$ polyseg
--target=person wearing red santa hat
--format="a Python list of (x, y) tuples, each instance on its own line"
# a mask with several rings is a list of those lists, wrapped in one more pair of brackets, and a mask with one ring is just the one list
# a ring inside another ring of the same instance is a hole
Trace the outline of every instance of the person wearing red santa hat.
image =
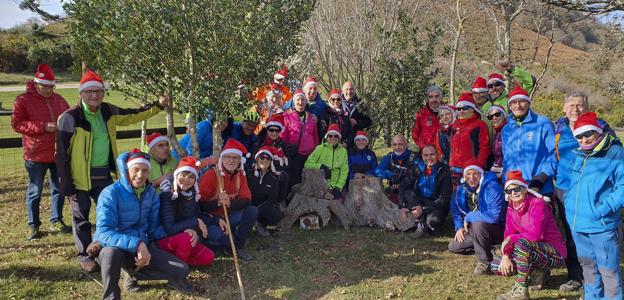
[(349, 176), (349, 180), (365, 178), (367, 176), (375, 176), (375, 170), (378, 165), (376, 154), (369, 148), (369, 139), (367, 133), (364, 131), (357, 131), (354, 141), (355, 145), (348, 149)]
[(478, 110), (483, 111), (487, 111), (489, 104), (486, 108), (484, 105), (489, 102), (487, 83), (485, 78), (479, 76), (475, 80), (472, 87), (472, 95), (476, 106)]
[[(302, 90), (304, 94), (306, 102), (306, 110), (318, 117), (326, 110), (327, 104), (321, 97), (318, 91), (318, 83), (316, 77), (308, 77), (303, 83)], [(294, 98), (286, 104), (285, 103), (284, 109), (291, 109), (295, 108)]]
[(37, 68), (34, 78), (26, 84), (26, 92), (19, 95), (15, 98), (11, 120), (11, 125), (14, 131), (22, 135), (23, 156), (28, 177), (28, 187), (26, 198), (29, 231), (28, 240), (36, 239), (41, 236), (40, 228), (41, 222), (39, 216), (41, 198), (44, 180), (47, 170), (50, 170), (50, 194), (51, 198), (50, 221), (50, 231), (67, 233), (71, 232), (71, 228), (64, 223), (62, 214), (64, 203), (64, 196), (60, 189), (57, 168), (54, 161), (56, 122), (58, 117), (70, 107), (62, 96), (54, 92), (55, 78), (53, 70), (46, 64), (40, 64)]
[(331, 123), (325, 136), (325, 142), (316, 147), (314, 151), (310, 155), (306, 161), (304, 167), (310, 169), (319, 169), (323, 171), (329, 190), (324, 196), (327, 200), (341, 200), (343, 191), (349, 174), (348, 157), (347, 151), (340, 142), (341, 136), (338, 125)]
[(451, 253), (467, 255), (475, 254), (477, 261), (473, 274), (482, 275), (490, 274), (490, 264), (493, 260), (492, 245), (499, 243), (503, 240), (505, 208), (505, 202), (503, 190), (499, 183), (495, 174), (483, 170), (478, 160), (470, 159), (463, 171), (462, 183), (457, 188), (451, 200), (450, 208), (456, 233), (454, 240), (449, 243), (448, 248)]
[(329, 104), (324, 111), (318, 118), (318, 129), (319, 139), (325, 136), (326, 133), (330, 124), (336, 124), (338, 127), (341, 134), (341, 141), (345, 146), (345, 148), (350, 148), (353, 144), (353, 138), (355, 134), (352, 127), (349, 117), (348, 112), (344, 109), (342, 96), (339, 89), (332, 89), (329, 94), (328, 101)]
[(150, 173), (149, 182), (160, 192), (159, 186), (165, 178), (173, 173), (178, 163), (176, 159), (172, 157), (170, 145), (168, 137), (156, 132), (146, 137), (146, 147), (150, 156), (150, 160), (152, 172)]
[(516, 85), (520, 85), (525, 91), (531, 91), (533, 88), (535, 78), (530, 73), (523, 69), (512, 64), (509, 59), (503, 58), (495, 63), (496, 68), (500, 70), (504, 75), (504, 76), (498, 73), (493, 73), (488, 76), (488, 93), (493, 105), (498, 105), (507, 109), (508, 96), (508, 92), (507, 88), (510, 88)]
[(277, 103), (281, 103), (283, 105), (292, 98), (292, 93), (286, 85), (286, 78), (288, 75), (288, 69), (286, 65), (282, 64), (280, 69), (274, 73), (272, 82), (262, 86), (255, 88), (251, 93), (254, 100), (258, 102), (263, 102), (271, 98)]
[[(245, 172), (243, 166), (250, 155), (244, 145), (233, 139), (227, 139), (219, 158), (217, 165), (206, 171), (200, 180), (199, 187), (201, 196), (200, 205), (202, 212), (224, 218), (224, 205), (228, 210), (228, 215), (238, 255), (242, 260), (251, 260), (252, 258), (244, 249), (245, 244), (251, 233), (258, 216), (258, 208), (251, 203), (252, 198)], [(227, 254), (231, 254), (229, 239), (224, 228), (212, 224), (208, 229), (208, 235), (207, 246), (214, 249), (223, 251)]]
[(493, 162), (490, 171), (495, 172), (500, 179), (502, 176), (502, 161), (503, 163), (502, 150), (503, 146), (502, 142), (501, 133), (502, 129), (507, 123), (507, 114), (506, 110), (502, 107), (497, 105), (491, 105), (486, 114), (487, 118), (490, 122), (492, 126), (494, 133), (492, 143), (492, 150), (491, 154)]
[(97, 199), (102, 189), (112, 183), (111, 173), (118, 173), (114, 161), (118, 154), (116, 138), (116, 126), (133, 124), (148, 119), (163, 110), (169, 104), (169, 99), (163, 95), (158, 100), (136, 109), (124, 109), (104, 101), (105, 91), (105, 84), (102, 78), (92, 70), (87, 70), (82, 77), (78, 89), (80, 97), (79, 103), (65, 112), (59, 117), (57, 130), (55, 159), (59, 174), (62, 192), (72, 201), (72, 215), (73, 235), (78, 253), (78, 260), (82, 269), (88, 272), (92, 272), (98, 269), (97, 264), (87, 255), (86, 250), (91, 241), (91, 224), (88, 217), (91, 205), (91, 199)]

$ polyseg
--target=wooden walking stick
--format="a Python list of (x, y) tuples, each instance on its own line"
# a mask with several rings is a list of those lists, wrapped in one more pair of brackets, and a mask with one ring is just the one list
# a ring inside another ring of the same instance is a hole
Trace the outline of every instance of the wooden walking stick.
[[(231, 231), (230, 223), (228, 215), (227, 207), (223, 204), (222, 206), (224, 213), (226, 224), (226, 231), (229, 238), (231, 248), (237, 277), (241, 299), (244, 300), (246, 299), (245, 292), (243, 284), (242, 277), (238, 260), (236, 248), (233, 238), (233, 235)], [(218, 171), (217, 168), (214, 168), (217, 178), (218, 186), (218, 190), (220, 194), (224, 193), (223, 184), (223, 180)]]

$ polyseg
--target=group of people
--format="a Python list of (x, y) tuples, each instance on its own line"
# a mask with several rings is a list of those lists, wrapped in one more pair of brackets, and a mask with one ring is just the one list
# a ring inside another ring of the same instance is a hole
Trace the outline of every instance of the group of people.
[[(448, 251), (476, 256), (475, 274), (516, 275), (512, 289), (496, 299), (528, 299), (529, 287), (539, 288), (548, 277), (550, 268), (567, 266), (569, 280), (559, 288), (565, 292), (584, 288), (585, 299), (621, 299), (622, 293), (619, 260), (619, 210), (624, 204), (622, 191), (624, 160), (621, 143), (606, 123), (589, 110), (587, 95), (579, 92), (564, 97), (564, 116), (554, 123), (531, 109), (530, 91), (533, 84), (531, 75), (505, 60), (496, 64), (504, 72), (476, 78), (471, 92), (461, 93), (454, 106), (443, 104), (443, 89), (431, 85), (425, 92), (427, 101), (415, 116), (411, 136), (418, 149), (408, 150), (408, 140), (400, 134), (391, 139), (392, 150), (379, 161), (370, 147), (367, 132), (373, 121), (362, 111), (352, 82), (345, 82), (341, 90), (331, 89), (326, 101), (322, 100), (315, 77), (306, 78), (301, 88), (293, 91), (283, 84), (289, 70), (279, 69), (269, 84), (255, 89), (248, 97), (255, 102), (239, 123), (232, 118), (214, 127), (210, 116), (196, 123), (201, 153), (184, 157), (173, 151), (167, 137), (157, 133), (148, 136), (146, 149), (117, 153), (116, 126), (135, 123), (159, 113), (170, 102), (166, 96), (138, 109), (123, 109), (104, 101), (105, 83), (94, 71), (86, 71), (79, 84), (80, 103), (70, 108), (66, 101), (53, 91), (55, 77), (49, 66), (41, 64), (25, 93), (16, 98), (12, 121), (13, 128), (22, 135), (25, 163), (29, 178), (27, 198), (29, 239), (40, 238), (39, 204), (46, 170), (50, 170), (52, 213), (50, 219), (52, 229), (73, 234), (80, 266), (85, 272), (101, 271), (105, 298), (120, 298), (119, 278), (127, 291), (139, 291), (138, 280), (161, 279), (185, 294), (193, 291), (186, 278), (190, 265), (209, 265), (216, 254), (231, 255), (230, 237), (241, 259), (252, 259), (243, 249), (254, 228), (260, 236), (270, 235), (267, 226), (276, 225), (284, 216), (290, 189), (300, 181), (303, 168), (320, 170), (328, 183), (325, 199), (343, 201), (349, 181), (374, 176), (386, 181), (388, 198), (399, 207), (399, 222), (413, 221), (415, 238), (440, 233), (450, 212), (455, 232)], [(211, 156), (213, 127), (221, 130), (224, 146), (218, 157)], [(61, 213), (65, 196), (70, 200), (73, 226), (65, 225)], [(95, 234), (89, 219), (92, 200), (97, 204)], [(179, 142), (184, 149), (191, 150), (188, 134)], [(500, 254), (494, 255), (491, 249), (500, 244)]]

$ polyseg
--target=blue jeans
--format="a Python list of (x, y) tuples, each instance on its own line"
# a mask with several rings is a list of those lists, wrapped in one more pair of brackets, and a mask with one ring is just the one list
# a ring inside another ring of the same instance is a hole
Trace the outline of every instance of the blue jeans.
[(26, 160), (25, 165), (29, 179), (26, 201), (28, 216), (28, 225), (39, 227), (41, 224), (39, 216), (40, 208), (40, 204), (45, 175), (47, 170), (50, 170), (49, 182), (50, 184), (51, 208), (50, 221), (62, 221), (62, 213), (64, 202), (64, 196), (60, 191), (57, 171), (55, 163), (43, 163)]
[[(255, 225), (259, 212), (256, 206), (251, 205), (241, 210), (235, 211), (230, 211), (228, 215), (231, 227), (231, 231), (234, 235), (235, 244), (238, 249), (243, 248), (246, 240), (251, 234), (254, 225)], [(229, 238), (221, 229), (218, 225), (210, 225), (208, 228), (208, 240), (207, 247), (214, 249), (229, 249), (230, 247)]]
[(574, 242), (576, 243), (577, 255), (583, 270), (585, 299), (622, 299), (622, 288), (620, 264), (620, 256), (619, 235), (617, 229), (599, 233), (586, 233), (572, 232)]

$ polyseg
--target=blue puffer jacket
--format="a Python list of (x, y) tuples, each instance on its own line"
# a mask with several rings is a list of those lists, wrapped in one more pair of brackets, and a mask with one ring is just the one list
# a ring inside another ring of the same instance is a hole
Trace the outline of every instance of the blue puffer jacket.
[[(314, 114), (317, 118), (325, 111), (327, 106), (328, 106), (326, 102), (321, 98), (320, 93), (317, 93), (317, 95), (314, 100), (315, 101), (309, 102), (308, 103), (307, 107), (306, 105), (306, 110), (312, 114)], [(292, 100), (291, 98), (284, 106), (284, 110), (290, 109), (294, 109), (294, 105)]]
[(506, 204), (503, 190), (497, 180), (497, 176), (491, 172), (485, 172), (477, 191), (477, 210), (470, 211), (467, 201), (471, 200), (466, 198), (468, 186), (466, 183), (459, 185), (451, 201), (451, 209), (455, 230), (462, 228), (464, 223), (483, 222), (493, 224), (503, 223), (506, 212)]
[(382, 158), (378, 166), (375, 170), (375, 176), (385, 179), (389, 179), (393, 176), (396, 166), (400, 166), (406, 169), (404, 173), (403, 171), (404, 175), (419, 159), (416, 154), (410, 150), (407, 150), (400, 155), (397, 155), (393, 152), (391, 152)]
[(556, 166), (554, 125), (551, 121), (529, 109), (528, 114), (522, 122), (517, 122), (511, 115), (502, 130), (503, 160), (503, 177), (502, 182), (506, 182), (506, 175), (509, 170), (521, 170), (526, 181), (533, 184), (532, 180), (537, 179), (544, 184), (540, 189), (540, 194), (549, 194), (554, 192), (553, 182)]
[[(197, 134), (200, 153), (200, 159), (202, 159), (212, 155), (213, 147), (212, 124), (211, 120), (204, 120), (196, 123)], [(186, 133), (179, 141), (180, 146), (186, 150), (188, 155), (192, 155), (192, 145), (191, 141), (190, 134)], [(174, 149), (171, 155), (179, 161), (181, 159), (177, 153)]]
[(619, 210), (624, 206), (624, 150), (619, 140), (607, 134), (602, 142), (590, 153), (580, 150), (574, 150), (574, 156), (569, 165), (570, 179), (570, 186), (564, 197), (564, 204), (566, 212), (566, 217), (572, 231), (586, 233), (597, 233), (617, 229), (620, 222)]
[(117, 165), (120, 176), (119, 180), (108, 186), (102, 191), (97, 201), (96, 216), (97, 229), (94, 235), (94, 241), (98, 241), (103, 247), (115, 247), (125, 251), (135, 253), (141, 241), (148, 245), (151, 241), (161, 239), (167, 235), (160, 224), (159, 214), (160, 208), (159, 198), (151, 184), (147, 184), (139, 200), (128, 179), (128, 170), (126, 162), (129, 152), (123, 152), (117, 159)]
[(354, 173), (363, 173), (367, 175), (374, 176), (375, 170), (378, 164), (376, 155), (373, 151), (368, 148), (361, 150), (356, 149), (354, 145), (354, 147), (348, 151), (349, 175), (349, 179), (353, 179)]
[[(556, 187), (564, 191), (568, 191), (570, 180), (570, 175), (569, 166), (575, 155), (574, 150), (580, 147), (576, 139), (575, 139), (567, 117), (561, 117), (555, 124), (555, 145), (556, 155), (559, 162), (557, 168), (556, 183)], [(601, 119), (598, 119), (598, 123), (604, 132), (608, 133), (614, 137), (617, 137), (614, 131), (610, 127), (607, 122)]]

